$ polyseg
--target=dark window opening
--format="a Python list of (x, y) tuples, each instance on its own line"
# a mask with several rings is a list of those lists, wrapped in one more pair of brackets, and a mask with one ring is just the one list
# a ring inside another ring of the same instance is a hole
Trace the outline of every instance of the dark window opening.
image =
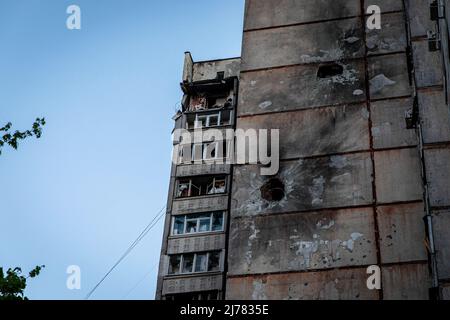
[(276, 178), (273, 178), (269, 180), (260, 188), (262, 198), (268, 201), (278, 201), (282, 200), (285, 196), (285, 187), (283, 183), (280, 179)]
[(342, 74), (344, 70), (343, 66), (340, 65), (335, 63), (330, 63), (332, 64), (328, 64), (320, 66), (319, 67), (317, 75), (318, 78), (327, 78), (340, 75)]
[(201, 176), (197, 177), (182, 179), (178, 180), (177, 184), (176, 197), (179, 198), (193, 197), (226, 193), (226, 176), (209, 176), (205, 177)]

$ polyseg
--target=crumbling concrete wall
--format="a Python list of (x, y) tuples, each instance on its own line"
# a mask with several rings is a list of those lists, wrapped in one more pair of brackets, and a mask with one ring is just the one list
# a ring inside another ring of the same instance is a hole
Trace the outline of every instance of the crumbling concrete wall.
[[(237, 128), (280, 129), (280, 172), (274, 177), (259, 176), (259, 165), (240, 165), (234, 167), (228, 261), (227, 299), (427, 299), (431, 284), (425, 245), (423, 187), (421, 177), (421, 161), (416, 132), (406, 128), (405, 111), (411, 108), (414, 100), (414, 92), (407, 52), (408, 41), (403, 0), (385, 1), (336, 0), (304, 1), (246, 0), (246, 8)], [(437, 103), (442, 97), (442, 69), (433, 53), (429, 54), (421, 33), (427, 29), (426, 18), (428, 11), (426, 1), (418, 1), (408, 8), (415, 41), (411, 44), (418, 85), (434, 88), (418, 92), (425, 129), (424, 136), (427, 141), (448, 141), (448, 124), (437, 119), (445, 113), (445, 102)], [(284, 195), (280, 201), (264, 199), (260, 188), (271, 178), (277, 178), (284, 185)], [(382, 30), (368, 30), (365, 26), (365, 7), (378, 3), (382, 12)], [(432, 175), (450, 169), (443, 159), (450, 157), (444, 150), (430, 151), (426, 153)], [(449, 198), (448, 179), (438, 178), (430, 182), (434, 201), (444, 202)], [(367, 277), (366, 268), (371, 265), (381, 266), (382, 290), (369, 290), (366, 285)], [(342, 72), (328, 77), (319, 76), (321, 67), (331, 62), (341, 67)], [(440, 255), (440, 267), (445, 268), (448, 263), (448, 253), (444, 247)], [(443, 247), (448, 238), (442, 232), (436, 245)], [(440, 213), (443, 222), (449, 211)]]

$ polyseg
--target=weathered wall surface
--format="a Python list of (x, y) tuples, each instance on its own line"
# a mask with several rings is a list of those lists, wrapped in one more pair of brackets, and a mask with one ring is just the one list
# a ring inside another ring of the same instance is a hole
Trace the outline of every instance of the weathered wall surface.
[[(300, 1), (269, 1), (246, 0), (246, 8), (237, 128), (280, 129), (280, 172), (274, 177), (260, 176), (259, 165), (242, 165), (234, 167), (229, 245), (227, 285), (227, 299), (427, 299), (430, 282), (425, 238), (423, 190), (421, 175), (421, 160), (416, 131), (406, 129), (405, 112), (413, 106), (414, 90), (407, 53), (408, 42), (403, 1), (367, 1), (361, 9), (361, 1)], [(442, 86), (438, 55), (429, 52), (422, 36), (427, 29), (427, 2), (420, 0), (410, 8), (412, 32), (416, 40), (411, 44), (418, 86)], [(446, 107), (442, 92), (438, 89), (419, 90), (418, 95), (426, 142), (447, 141), (449, 133), (445, 124), (436, 127), (437, 120), (445, 114)], [(382, 12), (382, 30), (367, 30), (362, 16), (368, 4), (379, 4)], [(429, 173), (430, 177), (450, 168), (443, 159), (450, 156), (444, 152), (427, 150), (427, 161), (436, 163)], [(274, 178), (283, 184), (284, 196), (278, 201), (263, 198), (262, 187)], [(366, 268), (375, 264), (382, 269), (382, 290), (368, 290)], [(430, 183), (434, 201), (444, 202), (450, 197), (443, 177)], [(320, 76), (324, 66), (331, 64), (343, 71), (325, 77)], [(444, 250), (440, 253), (441, 269), (446, 266), (449, 253)], [(437, 244), (442, 246), (449, 238), (442, 234)], [(442, 222), (449, 216), (448, 211), (440, 214)]]
[(417, 84), (420, 119), (423, 133), (424, 149), (424, 157), (423, 161), (426, 173), (426, 179), (428, 186), (430, 209), (435, 244), (437, 265), (437, 273), (442, 299), (449, 299), (446, 289), (450, 281), (450, 256), (449, 252), (450, 238), (450, 217), (449, 213), (450, 205), (450, 118), (448, 101), (445, 100), (448, 95), (448, 79), (446, 84), (444, 73), (444, 63), (447, 70), (449, 65), (448, 52), (447, 26), (442, 18), (440, 22), (442, 44), (442, 51), (429, 52), (426, 36), (427, 30), (437, 30), (436, 22), (431, 21), (427, 12), (423, 8), (428, 8), (428, 2), (424, 0), (418, 0), (409, 2), (411, 13), (411, 28), (413, 39), (412, 44), (415, 72), (415, 79)]
[(378, 292), (375, 290), (368, 290), (366, 284), (358, 280), (366, 276), (366, 272), (365, 268), (358, 269), (337, 269), (326, 272), (318, 272), (296, 273), (277, 274), (249, 277), (228, 278), (227, 299), (258, 300), (315, 300), (319, 299), (342, 300), (365, 300), (378, 299)]

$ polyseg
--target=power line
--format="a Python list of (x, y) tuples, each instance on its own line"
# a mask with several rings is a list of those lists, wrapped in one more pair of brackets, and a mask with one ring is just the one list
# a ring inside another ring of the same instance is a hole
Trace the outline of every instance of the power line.
[(109, 275), (125, 258), (137, 245), (148, 233), (159, 221), (164, 215), (164, 213), (165, 205), (153, 218), (135, 240), (116, 262), (102, 278), (93, 288), (87, 295), (85, 298), (87, 301), (90, 297)]
[(150, 275), (159, 264), (159, 262), (157, 262), (140, 280), (124, 295), (123, 299), (127, 298), (142, 282)]

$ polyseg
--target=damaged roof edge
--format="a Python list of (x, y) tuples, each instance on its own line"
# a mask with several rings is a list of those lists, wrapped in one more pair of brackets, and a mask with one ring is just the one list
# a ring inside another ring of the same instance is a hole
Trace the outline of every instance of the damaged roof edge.
[(239, 76), (241, 58), (238, 57), (199, 61), (195, 62), (192, 57), (191, 53), (188, 50), (185, 54), (183, 73), (183, 82), (194, 82), (206, 80), (211, 80), (216, 78), (218, 72), (223, 72), (225, 77), (225, 78)]

